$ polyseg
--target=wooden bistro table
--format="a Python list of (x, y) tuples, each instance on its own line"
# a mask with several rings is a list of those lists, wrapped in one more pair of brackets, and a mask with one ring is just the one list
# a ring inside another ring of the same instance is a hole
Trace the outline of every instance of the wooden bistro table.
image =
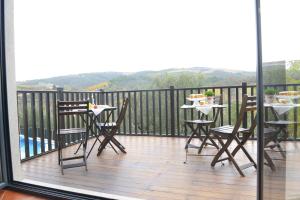
[[(95, 145), (97, 141), (101, 144), (100, 136), (103, 135), (104, 137), (108, 137), (107, 132), (104, 131), (96, 124), (100, 121), (104, 121), (104, 124), (109, 123), (110, 117), (111, 117), (113, 112), (117, 109), (117, 107), (106, 105), (92, 105), (90, 109), (89, 110), (89, 117), (87, 122), (84, 118), (82, 118), (85, 124), (86, 123), (88, 127), (88, 131), (92, 133), (92, 135), (96, 138), (91, 148), (88, 153), (87, 158), (88, 158)], [(112, 143), (123, 152), (125, 148), (113, 137), (111, 140)], [(105, 118), (101, 119), (100, 119), (102, 115), (105, 111), (107, 113)], [(82, 144), (83, 143), (81, 143), (75, 153), (76, 154), (80, 148)], [(115, 152), (117, 152), (111, 143), (109, 143)], [(99, 131), (95, 131), (93, 127), (97, 127), (95, 128)]]
[[(195, 148), (199, 149), (199, 152), (197, 153), (200, 153), (204, 145), (208, 145), (207, 144), (215, 146), (217, 149), (218, 147), (216, 144), (209, 135), (209, 130), (206, 128), (204, 128), (208, 126), (204, 123), (203, 125), (200, 123), (196, 124), (199, 126), (195, 128), (194, 129), (193, 123), (187, 123), (187, 125), (191, 128), (192, 132), (186, 143), (185, 147), (186, 151), (189, 147), (191, 148)], [(219, 112), (223, 109), (227, 107), (226, 105), (218, 104), (205, 104), (203, 105), (185, 105), (181, 106), (181, 109), (195, 109), (200, 112), (201, 112), (200, 120), (204, 120), (205, 116), (207, 116), (212, 110), (217, 109), (217, 113)], [(198, 137), (202, 143), (199, 147), (195, 145), (190, 144), (191, 140), (195, 137)], [(204, 141), (201, 137), (201, 132), (203, 132), (205, 136)], [(216, 122), (210, 121), (206, 121), (210, 124), (214, 123)], [(209, 140), (213, 143), (206, 143), (207, 140)], [(214, 119), (215, 121), (217, 120), (215, 119)]]

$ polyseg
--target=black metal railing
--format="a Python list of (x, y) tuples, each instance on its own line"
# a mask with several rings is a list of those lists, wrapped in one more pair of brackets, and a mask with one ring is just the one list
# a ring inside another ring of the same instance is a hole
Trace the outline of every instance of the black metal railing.
[[(188, 136), (190, 132), (184, 124), (184, 120), (199, 118), (200, 113), (194, 110), (179, 109), (184, 104), (189, 104), (186, 99), (189, 94), (196, 93), (202, 93), (208, 90), (212, 90), (217, 95), (222, 94), (223, 102), (228, 107), (222, 111), (219, 120), (220, 125), (227, 124), (234, 124), (238, 114), (241, 101), (243, 94), (256, 95), (256, 86), (242, 83), (242, 85), (232, 86), (205, 87), (193, 88), (175, 88), (172, 86), (166, 89), (142, 90), (112, 91), (100, 91), (96, 92), (80, 91), (64, 91), (62, 87), (52, 91), (17, 91), (18, 103), (18, 111), (21, 153), (22, 155), (21, 159), (25, 160), (56, 150), (56, 131), (57, 127), (56, 116), (56, 104), (57, 100), (66, 100), (70, 101), (81, 100), (93, 100), (97, 104), (106, 104), (119, 107), (112, 116), (112, 120), (116, 120), (121, 108), (117, 105), (121, 105), (122, 99), (126, 97), (129, 98), (128, 110), (118, 134), (123, 135), (167, 136), (178, 137), (184, 137)], [(64, 119), (65, 128), (72, 127), (79, 127), (83, 126), (83, 122), (80, 117), (69, 116)], [(280, 90), (299, 90), (300, 84), (288, 84), (286, 85), (269, 85), (265, 87), (274, 87)], [(290, 138), (295, 140), (300, 138), (297, 125), (290, 128)], [(286, 114), (285, 118), (293, 119), (298, 122), (298, 110), (296, 107), (293, 111)], [(67, 145), (76, 144), (80, 138), (74, 136), (67, 138)], [(245, 117), (243, 124), (246, 128), (248, 122), (255, 117), (253, 113)], [(265, 116), (267, 120), (272, 117), (268, 111)]]

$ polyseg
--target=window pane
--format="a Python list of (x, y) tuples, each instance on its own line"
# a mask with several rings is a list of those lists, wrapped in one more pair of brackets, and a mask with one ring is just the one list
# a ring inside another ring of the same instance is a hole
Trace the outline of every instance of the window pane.
[(296, 199), (300, 198), (300, 194), (298, 189), (295, 184), (300, 177), (299, 166), (300, 168), (299, 151), (299, 131), (298, 127), (299, 121), (299, 112), (300, 82), (300, 57), (299, 48), (300, 42), (299, 38), (300, 30), (296, 24), (300, 16), (298, 11), (300, 7), (299, 2), (291, 0), (285, 1), (281, 0), (277, 1), (262, 0), (262, 19), (264, 72), (266, 110), (265, 115), (266, 128), (265, 133), (265, 161), (266, 163), (264, 171), (264, 195), (265, 199)]

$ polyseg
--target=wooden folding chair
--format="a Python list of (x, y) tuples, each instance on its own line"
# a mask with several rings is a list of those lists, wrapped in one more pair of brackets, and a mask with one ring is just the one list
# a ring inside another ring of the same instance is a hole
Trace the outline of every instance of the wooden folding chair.
[[(228, 125), (210, 129), (210, 133), (214, 135), (214, 137), (218, 139), (219, 142), (222, 147), (221, 148), (212, 161), (211, 166), (214, 167), (216, 163), (221, 162), (225, 160), (228, 160), (232, 162), (238, 171), (241, 176), (245, 176), (242, 170), (251, 167), (257, 167), (255, 162), (253, 159), (244, 147), (244, 145), (252, 134), (253, 134), (256, 126), (256, 117), (252, 120), (250, 128), (240, 128), (244, 117), (247, 112), (252, 112), (256, 111), (256, 96), (250, 96), (244, 95), (243, 98), (238, 118), (234, 126)], [(241, 166), (238, 165), (234, 158), (236, 154), (241, 148), (242, 150), (251, 163)], [(236, 140), (237, 146), (231, 153), (228, 149), (232, 142)], [(229, 157), (224, 158), (220, 158), (224, 152)], [(238, 136), (239, 133), (243, 134), (242, 140)], [(224, 143), (223, 139), (227, 140)]]
[[(266, 161), (267, 162), (263, 163), (271, 168), (271, 170), (275, 171), (276, 168), (272, 158), (271, 157), (268, 153), (268, 151), (270, 147), (270, 143), (277, 141), (278, 135), (280, 134), (281, 130), (277, 128), (264, 128), (264, 157)], [(275, 145), (278, 147), (280, 153), (281, 151), (282, 153), (282, 149), (279, 143), (277, 144), (279, 145)], [(271, 147), (274, 148), (276, 147)]]
[(125, 116), (129, 101), (128, 98), (125, 98), (122, 104), (122, 105), (117, 121), (112, 123), (107, 122), (103, 123), (99, 123), (96, 125), (100, 128), (102, 135), (103, 133), (104, 138), (98, 149), (97, 157), (98, 156), (102, 153), (103, 150), (110, 142), (120, 149), (123, 153), (126, 153), (125, 148), (121, 143), (114, 138), (114, 137), (116, 134), (121, 125)]
[[(89, 102), (87, 101), (58, 101), (57, 106), (57, 117), (58, 123), (57, 121), (58, 127), (57, 133), (58, 153), (58, 163), (61, 167), (61, 173), (64, 174), (63, 170), (69, 168), (85, 166), (86, 171), (87, 169), (86, 154), (86, 150), (88, 135), (88, 127), (87, 123), (85, 128), (74, 128), (76, 127), (68, 128), (64, 128), (64, 120), (65, 116), (75, 115), (79, 115), (85, 118), (88, 122), (88, 106)], [(75, 156), (69, 157), (63, 157), (63, 153), (62, 151), (65, 146), (65, 138), (77, 134), (81, 135), (82, 141), (83, 151), (82, 155)], [(82, 162), (78, 163), (68, 164), (64, 164), (64, 161), (74, 160), (76, 159), (82, 159)]]

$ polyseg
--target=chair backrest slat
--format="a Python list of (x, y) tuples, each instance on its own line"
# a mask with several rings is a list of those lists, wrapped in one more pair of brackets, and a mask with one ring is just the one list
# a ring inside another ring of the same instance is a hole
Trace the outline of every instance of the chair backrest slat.
[[(213, 120), (213, 125), (212, 123), (211, 127), (215, 127), (220, 114), (221, 109), (219, 108), (217, 108), (217, 112), (216, 112), (214, 117)], [(217, 95), (219, 96), (215, 96), (214, 100), (214, 104), (223, 105), (223, 99), (222, 95)]]
[(88, 112), (89, 104), (89, 102), (87, 101), (58, 101), (57, 105), (58, 111), (58, 116), (66, 115), (70, 115), (83, 114)]
[[(256, 96), (249, 96), (245, 94), (243, 97), (241, 106), (240, 110), (236, 123), (234, 127), (233, 134), (237, 134), (240, 127), (243, 121), (244, 117), (247, 112), (252, 112), (256, 111), (257, 107), (256, 106)], [(251, 122), (251, 127), (250, 125), (249, 131), (254, 131), (254, 130), (256, 126), (256, 115), (253, 120)]]
[(129, 101), (128, 98), (125, 98), (123, 101), (120, 112), (118, 118), (116, 122), (116, 128), (119, 129), (123, 120), (125, 116)]

